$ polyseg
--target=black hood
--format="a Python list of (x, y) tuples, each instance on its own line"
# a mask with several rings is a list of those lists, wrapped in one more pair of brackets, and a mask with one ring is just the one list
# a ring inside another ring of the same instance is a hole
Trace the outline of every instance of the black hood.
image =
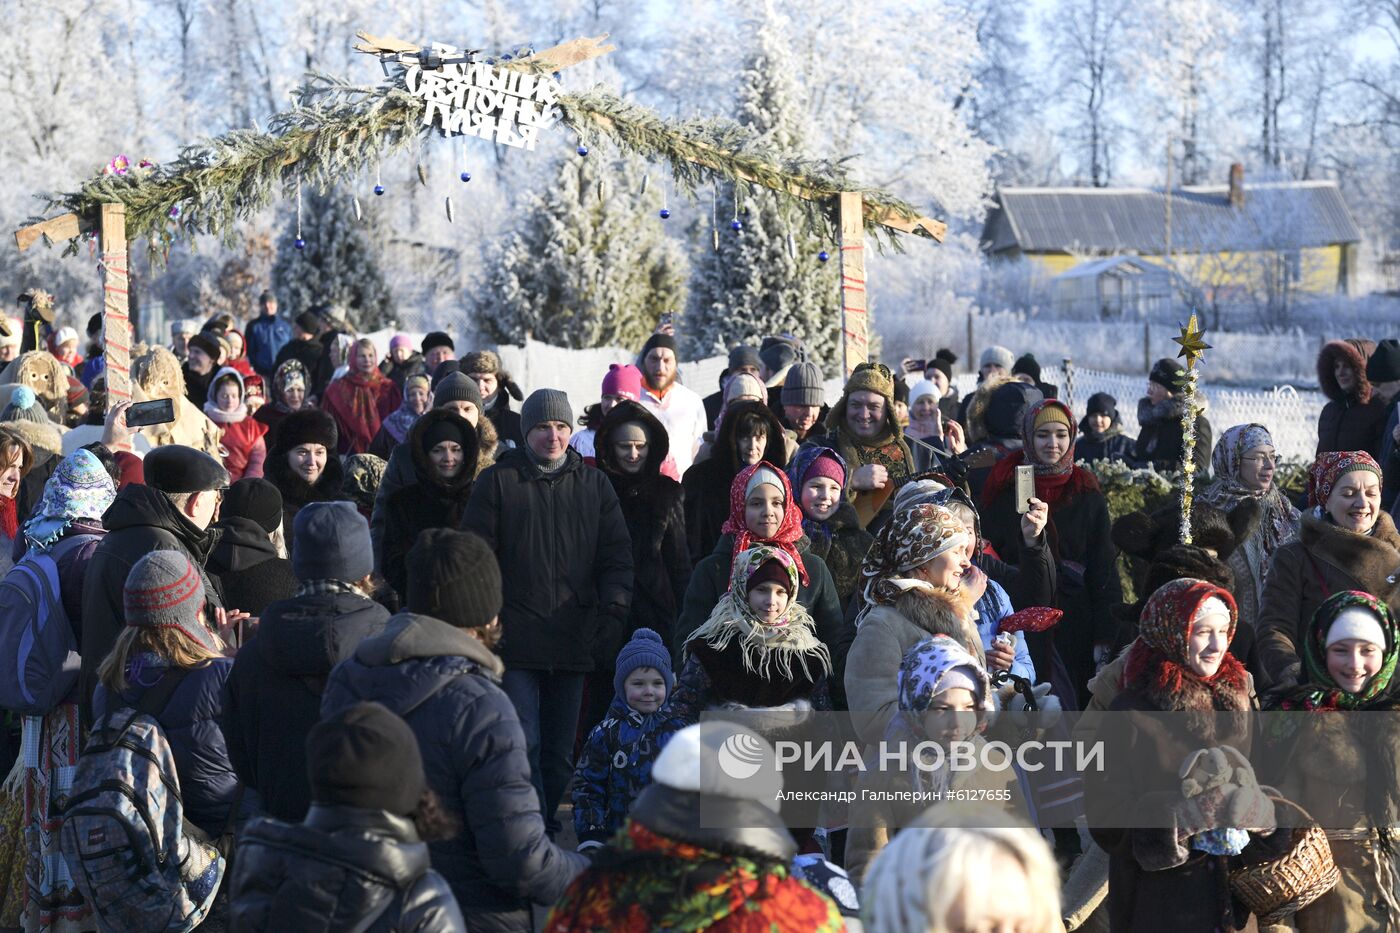
[(767, 443), (762, 460), (783, 471), (787, 464), (786, 444), (782, 424), (766, 402), (747, 400), (735, 403), (723, 413), (722, 422), (717, 432), (710, 456), (725, 465), (726, 471), (731, 480), (743, 467), (737, 462), (736, 441), (737, 426), (746, 414), (755, 413), (763, 418), (768, 428)]
[(210, 552), (207, 569), (215, 573), (237, 572), (248, 569), (277, 558), (277, 552), (267, 532), (254, 520), (236, 516), (221, 520), (216, 527), (219, 532), (218, 542)]
[(351, 656), (362, 641), (382, 631), (390, 615), (383, 607), (366, 597), (349, 593), (321, 593), (294, 597), (273, 603), (263, 613), (257, 635), (252, 644), (271, 668), (289, 677), (325, 676), (339, 662)]
[[(471, 486), (478, 472), (478, 462), (480, 451), (479, 435), (469, 422), (452, 410), (433, 408), (423, 414), (414, 424), (404, 442), (408, 446), (418, 483), (440, 490), (449, 495), (458, 494)], [(427, 454), (422, 448), (422, 438), (433, 425), (443, 422), (452, 422), (463, 428), (468, 442), (464, 448), (464, 464), (462, 470), (451, 481), (444, 483), (435, 475)]]
[(595, 436), (595, 456), (599, 465), (611, 476), (629, 476), (615, 463), (611, 442), (612, 434), (623, 425), (630, 423), (641, 423), (648, 439), (647, 458), (641, 475), (650, 480), (660, 475), (661, 465), (670, 454), (669, 436), (663, 425), (647, 408), (632, 400), (622, 400), (604, 418)]
[(131, 484), (119, 492), (112, 504), (103, 515), (103, 524), (110, 533), (133, 527), (157, 527), (175, 536), (202, 564), (219, 535), (211, 531), (202, 531), (178, 510), (164, 493), (144, 484)]
[(349, 499), (344, 490), (344, 470), (340, 459), (333, 451), (329, 451), (325, 468), (315, 484), (309, 484), (292, 470), (286, 459), (286, 454), (269, 453), (266, 463), (265, 477), (277, 487), (283, 498), (284, 505), (298, 507), (314, 501), (335, 501)]

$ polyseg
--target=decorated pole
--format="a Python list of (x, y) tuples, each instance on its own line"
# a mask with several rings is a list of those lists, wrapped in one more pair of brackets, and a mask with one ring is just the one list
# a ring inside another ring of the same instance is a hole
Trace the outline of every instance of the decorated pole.
[(129, 316), (129, 255), (126, 232), (126, 209), (123, 203), (104, 203), (101, 208), (99, 233), (104, 296), (102, 316), (108, 411), (117, 404), (131, 400), (130, 365), (131, 331)]
[(1178, 356), (1185, 360), (1185, 369), (1178, 374), (1182, 377), (1183, 401), (1182, 425), (1183, 439), (1183, 450), (1181, 504), (1181, 543), (1188, 544), (1192, 543), (1191, 522), (1195, 466), (1194, 457), (1196, 438), (1196, 424), (1199, 407), (1197, 390), (1198, 386), (1197, 364), (1210, 346), (1203, 341), (1203, 333), (1198, 327), (1197, 316), (1193, 313), (1178, 337), (1172, 339), (1182, 347)]
[(843, 192), (839, 197), (840, 250), (842, 354), (845, 376), (849, 376), (856, 366), (868, 359), (868, 314), (864, 236), (863, 200), (861, 193)]

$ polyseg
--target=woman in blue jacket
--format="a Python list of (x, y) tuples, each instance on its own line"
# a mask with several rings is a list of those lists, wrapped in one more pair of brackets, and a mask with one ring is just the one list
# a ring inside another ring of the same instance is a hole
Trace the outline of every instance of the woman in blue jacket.
[[(204, 624), (205, 594), (199, 571), (180, 551), (155, 551), (143, 557), (132, 568), (123, 589), (125, 626), (109, 655), (101, 662), (93, 704), (95, 721), (120, 708), (134, 708), (144, 694), (174, 676), (180, 679), (155, 717), (172, 749), (186, 818), (211, 837), (220, 836), (257, 809), (254, 792), (241, 795), (219, 723), (223, 690), (234, 661), (225, 655), (222, 639)], [(234, 806), (240, 808), (235, 819), (229, 819)]]

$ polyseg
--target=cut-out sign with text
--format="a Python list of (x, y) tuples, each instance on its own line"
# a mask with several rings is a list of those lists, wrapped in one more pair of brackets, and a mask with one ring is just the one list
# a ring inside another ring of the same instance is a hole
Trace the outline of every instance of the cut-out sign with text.
[[(559, 84), (549, 77), (494, 67), (483, 62), (444, 65), (438, 70), (425, 70), (417, 64), (407, 66), (404, 83), (409, 93), (425, 102), (422, 124), (437, 127), (446, 135), (466, 135), (494, 141), (501, 144), (533, 151), (541, 129), (552, 125), (560, 116), (555, 106), (560, 90)], [(448, 58), (461, 56), (460, 49), (434, 44), (434, 52)]]

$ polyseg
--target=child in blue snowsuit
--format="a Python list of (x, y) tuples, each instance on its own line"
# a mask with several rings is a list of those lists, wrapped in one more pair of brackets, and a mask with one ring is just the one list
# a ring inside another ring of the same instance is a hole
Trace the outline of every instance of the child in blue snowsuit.
[(614, 681), (615, 696), (604, 720), (590, 732), (577, 764), (572, 793), (575, 826), (580, 852), (603, 845), (624, 823), (628, 810), (639, 793), (650, 783), (652, 766), (659, 752), (672, 735), (687, 724), (683, 719), (661, 711), (674, 683), (669, 650), (658, 633), (649, 628), (639, 628), (617, 656)]

